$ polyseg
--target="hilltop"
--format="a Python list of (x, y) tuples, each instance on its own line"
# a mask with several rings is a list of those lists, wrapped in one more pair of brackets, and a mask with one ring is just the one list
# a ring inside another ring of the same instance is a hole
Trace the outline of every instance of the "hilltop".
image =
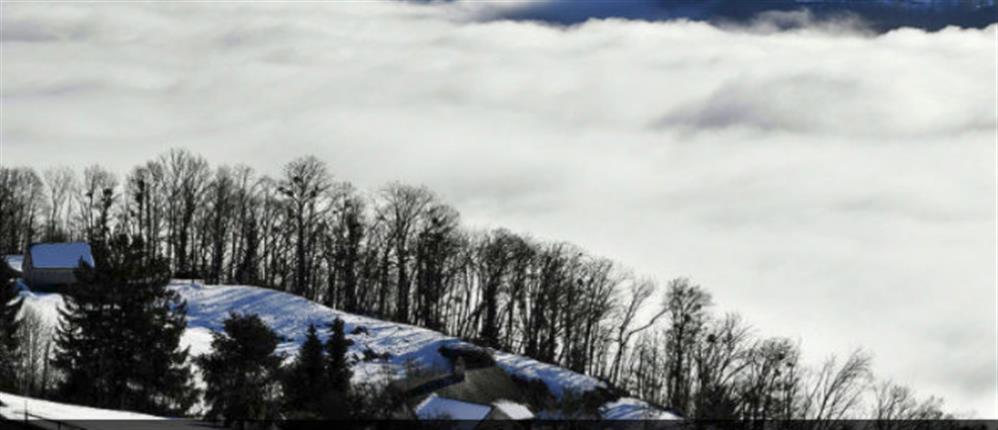
[[(440, 354), (440, 347), (464, 342), (459, 339), (420, 327), (356, 315), (329, 308), (296, 295), (269, 289), (249, 286), (207, 285), (198, 282), (177, 280), (169, 287), (178, 292), (188, 304), (188, 326), (181, 344), (189, 348), (192, 357), (211, 352), (212, 332), (221, 331), (224, 319), (232, 312), (259, 315), (274, 331), (284, 338), (278, 349), (292, 358), (303, 341), (308, 324), (324, 325), (336, 318), (343, 319), (348, 337), (353, 341), (350, 351), (353, 363), (353, 384), (381, 383), (393, 379), (403, 379), (412, 368), (421, 371), (438, 371), (448, 367), (447, 359)], [(497, 366), (511, 376), (523, 380), (542, 382), (554, 399), (561, 399), (568, 395), (580, 396), (588, 392), (607, 389), (606, 384), (594, 378), (518, 355), (492, 350)], [(601, 419), (673, 419), (677, 417), (638, 399), (610, 397), (599, 409)], [(61, 294), (34, 292), (22, 287), (21, 294), (25, 301), (25, 308), (38, 313), (53, 328), (58, 322), (58, 308), (64, 303)], [(60, 419), (78, 418), (76, 408), (46, 408), (47, 418)], [(541, 417), (552, 416), (556, 411), (533, 411)]]

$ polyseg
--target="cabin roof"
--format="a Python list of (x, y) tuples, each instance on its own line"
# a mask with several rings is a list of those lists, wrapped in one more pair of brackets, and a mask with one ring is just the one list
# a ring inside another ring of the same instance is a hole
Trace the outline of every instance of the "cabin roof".
[(8, 255), (3, 258), (9, 268), (13, 270), (17, 273), (20, 274), (22, 271), (23, 255)]
[(507, 417), (514, 420), (529, 420), (534, 418), (534, 414), (525, 405), (508, 400), (503, 399), (495, 402), (493, 402), (493, 406)]
[(440, 397), (433, 393), (417, 405), (413, 410), (419, 419), (426, 420), (447, 419), (454, 420), (481, 421), (485, 419), (492, 410), (491, 406)]
[(30, 245), (28, 251), (30, 255), (30, 264), (32, 268), (51, 269), (72, 269), (78, 267), (81, 260), (93, 268), (94, 263), (90, 245), (84, 242), (70, 242), (68, 243), (38, 243)]

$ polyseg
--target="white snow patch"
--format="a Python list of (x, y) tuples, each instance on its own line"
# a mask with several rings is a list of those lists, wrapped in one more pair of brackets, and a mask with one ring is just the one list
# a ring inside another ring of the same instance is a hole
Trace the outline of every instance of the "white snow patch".
[(611, 420), (680, 420), (678, 416), (665, 411), (646, 402), (635, 398), (621, 398), (616, 401), (607, 403), (600, 408), (600, 414), (604, 419)]
[(31, 398), (0, 392), (0, 415), (9, 419), (23, 419), (27, 410), (29, 419), (36, 418), (59, 420), (161, 420), (165, 418), (145, 414), (93, 408), (59, 403)]
[(566, 390), (577, 393), (593, 390), (598, 387), (605, 387), (605, 384), (595, 378), (574, 372), (555, 365), (540, 362), (531, 358), (504, 352), (496, 351), (494, 354), (497, 365), (507, 372), (527, 379), (540, 380), (544, 382), (551, 393), (560, 399)]
[(516, 420), (528, 420), (534, 418), (534, 414), (524, 405), (508, 400), (500, 400), (493, 403), (496, 408), (510, 418)]
[[(295, 295), (269, 289), (246, 286), (207, 286), (178, 281), (170, 285), (188, 303), (188, 327), (182, 341), (184, 346), (190, 346), (193, 355), (211, 352), (211, 332), (222, 331), (224, 321), (230, 313), (256, 314), (283, 338), (277, 350), (292, 359), (303, 342), (308, 325), (313, 322), (319, 329), (320, 338), (324, 341), (328, 336), (328, 325), (336, 318), (342, 319), (347, 337), (354, 341), (349, 353), (355, 358), (353, 382), (362, 383), (371, 382), (389, 374), (398, 376), (407, 362), (425, 369), (446, 369), (449, 363), (438, 352), (439, 347), (445, 343), (458, 340), (423, 328), (364, 317), (334, 310)], [(388, 361), (359, 361), (366, 349), (375, 354), (388, 354)], [(352, 334), (359, 327), (364, 327), (366, 333)]]
[(476, 421), (480, 421), (486, 418), (491, 411), (492, 407), (484, 405), (445, 398), (433, 394), (426, 398), (413, 409), (418, 418), (424, 420), (435, 420), (439, 419)]
[(34, 292), (26, 287), (20, 288), (19, 296), (23, 298), (23, 305), (21, 311), (21, 316), (29, 309), (39, 316), (44, 323), (50, 328), (54, 329), (57, 325), (59, 320), (59, 310), (64, 307), (64, 300), (62, 294), (52, 293)]
[(181, 338), (180, 343), (181, 348), (189, 348), (189, 354), (194, 357), (210, 353), (211, 351), (211, 343), (213, 339), (212, 331), (206, 328), (200, 327), (188, 327)]
[(22, 272), (23, 259), (23, 255), (8, 255), (4, 257), (4, 258), (8, 266), (14, 270), (18, 272)]

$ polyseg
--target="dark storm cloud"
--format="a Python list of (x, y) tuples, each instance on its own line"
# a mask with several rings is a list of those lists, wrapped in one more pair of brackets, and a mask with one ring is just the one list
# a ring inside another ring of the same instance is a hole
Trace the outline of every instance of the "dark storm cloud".
[(903, 27), (938, 30), (949, 26), (983, 28), (998, 21), (998, 11), (993, 0), (964, 1), (958, 0), (898, 1), (858, 0), (779, 0), (757, 1), (727, 0), (649, 0), (603, 1), (537, 0), (496, 7), (481, 8), (477, 18), (487, 20), (503, 19), (537, 21), (562, 25), (579, 24), (591, 19), (619, 18), (654, 21), (684, 19), (709, 22), (726, 26), (764, 28), (779, 30), (816, 26), (839, 26), (845, 23), (854, 28), (883, 32)]

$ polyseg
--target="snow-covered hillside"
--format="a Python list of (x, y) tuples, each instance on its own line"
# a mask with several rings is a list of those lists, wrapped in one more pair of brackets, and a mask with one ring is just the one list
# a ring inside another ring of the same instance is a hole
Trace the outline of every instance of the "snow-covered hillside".
[[(169, 430), (204, 429), (204, 423), (190, 419), (172, 419), (137, 413), (86, 407), (48, 401), (0, 392), (0, 421), (4, 419), (18, 421), (27, 420), (35, 427), (43, 429), (132, 430), (139, 428), (146, 430)], [(5, 428), (2, 422), (0, 428)]]
[(92, 420), (161, 420), (165, 418), (142, 414), (85, 407), (47, 401), (0, 392), (0, 417), (16, 420), (25, 418), (25, 411), (28, 415), (28, 419)]
[[(211, 351), (212, 332), (221, 330), (224, 321), (230, 312), (257, 314), (284, 339), (278, 349), (292, 357), (302, 343), (309, 322), (323, 327), (337, 317), (343, 319), (348, 337), (354, 341), (351, 351), (355, 358), (353, 383), (369, 383), (403, 375), (407, 366), (444, 369), (448, 367), (447, 360), (437, 352), (442, 345), (462, 341), (428, 329), (350, 314), (331, 309), (297, 296), (268, 289), (245, 286), (221, 286), (203, 285), (189, 281), (176, 281), (170, 286), (188, 302), (188, 328), (182, 340), (183, 346), (189, 346), (193, 355), (203, 354)], [(511, 375), (543, 381), (553, 395), (560, 397), (567, 392), (580, 393), (603, 385), (599, 380), (515, 354), (496, 352), (495, 357), (498, 365)], [(637, 399), (621, 399), (601, 407), (601, 413), (606, 419), (675, 419), (673, 415), (655, 408)], [(62, 297), (57, 294), (37, 293), (21, 289), (27, 307), (35, 310), (54, 327), (58, 318), (57, 308), (62, 305)], [(387, 359), (364, 360), (365, 355), (383, 357)]]

